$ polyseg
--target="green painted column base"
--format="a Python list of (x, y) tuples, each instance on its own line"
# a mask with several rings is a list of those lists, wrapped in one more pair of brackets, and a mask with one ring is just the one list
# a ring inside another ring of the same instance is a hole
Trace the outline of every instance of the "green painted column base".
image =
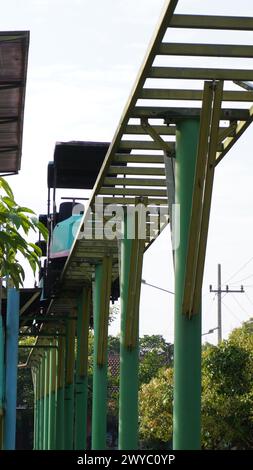
[(74, 446), (74, 384), (69, 384), (65, 386), (64, 409), (64, 449), (67, 450), (73, 450)]
[(52, 392), (51, 395), (50, 399), (49, 412), (49, 426), (48, 445), (48, 449), (51, 450), (55, 450), (56, 448), (56, 400), (57, 396), (55, 392)]
[(127, 350), (124, 346), (121, 346), (121, 358), (120, 381), (120, 391), (119, 414), (119, 450), (134, 450), (138, 449), (138, 383), (139, 361), (139, 351), (138, 347), (131, 351)]
[(106, 437), (107, 415), (107, 359), (105, 365), (101, 366), (97, 365), (98, 349), (98, 340), (100, 323), (101, 295), (103, 283), (103, 268), (101, 263), (95, 267), (95, 280), (94, 303), (94, 349), (93, 372), (93, 393), (92, 416), (92, 450), (102, 450), (106, 449)]
[(64, 388), (60, 387), (57, 391), (57, 396), (56, 417), (56, 437), (55, 435), (56, 443), (56, 450), (63, 450), (64, 448)]
[(87, 407), (88, 385), (88, 380), (87, 376), (85, 377), (78, 377), (76, 384), (76, 405), (75, 428), (75, 450), (85, 450), (87, 447)]

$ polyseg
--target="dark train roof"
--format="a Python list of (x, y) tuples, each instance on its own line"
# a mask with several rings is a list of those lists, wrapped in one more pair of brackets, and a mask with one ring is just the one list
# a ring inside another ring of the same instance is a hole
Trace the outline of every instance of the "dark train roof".
[(78, 189), (92, 189), (110, 144), (103, 142), (92, 142), (72, 141), (70, 142), (57, 142), (55, 146), (54, 157), (54, 161), (48, 163), (48, 187), (51, 188), (55, 187), (59, 188)]

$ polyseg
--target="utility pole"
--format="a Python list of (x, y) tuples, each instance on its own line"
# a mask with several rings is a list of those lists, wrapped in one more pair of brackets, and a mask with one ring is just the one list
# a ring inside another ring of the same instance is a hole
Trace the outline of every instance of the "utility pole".
[(218, 335), (218, 343), (219, 345), (222, 340), (222, 316), (221, 297), (222, 293), (244, 293), (244, 289), (242, 285), (240, 289), (241, 290), (235, 289), (236, 290), (231, 289), (230, 290), (228, 285), (226, 285), (226, 289), (222, 289), (221, 286), (221, 266), (222, 265), (218, 264), (218, 282), (217, 289), (213, 289), (211, 284), (210, 287), (210, 292), (212, 292), (217, 293), (218, 321), (218, 325), (217, 329)]

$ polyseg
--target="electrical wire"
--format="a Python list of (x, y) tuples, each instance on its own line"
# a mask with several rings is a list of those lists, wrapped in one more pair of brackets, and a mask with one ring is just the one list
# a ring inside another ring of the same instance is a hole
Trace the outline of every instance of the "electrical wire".
[(233, 293), (231, 293), (231, 295), (234, 300), (241, 309), (242, 310), (243, 310), (245, 314), (246, 312), (247, 317), (249, 314), (246, 310), (240, 303), (236, 297), (235, 297)]
[(245, 263), (231, 276), (230, 277), (230, 278), (225, 281), (226, 283), (236, 276), (239, 272), (243, 270), (253, 259), (253, 256)]
[(246, 277), (242, 279), (241, 279), (234, 283), (229, 283), (232, 285), (238, 284), (252, 277), (253, 277), (253, 274), (251, 274)]
[(147, 282), (146, 282), (143, 278), (141, 282), (145, 285), (149, 286), (162, 291), (169, 293), (173, 295), (175, 295), (175, 293), (169, 290), (162, 288), (158, 286), (156, 286)]
[(238, 318), (230, 308), (231, 307), (228, 307), (223, 301), (222, 303), (232, 315), (235, 319), (241, 323), (242, 323), (242, 320)]
[(246, 291), (245, 294), (245, 295), (248, 300), (249, 301), (252, 306), (253, 304), (253, 302), (248, 295)]

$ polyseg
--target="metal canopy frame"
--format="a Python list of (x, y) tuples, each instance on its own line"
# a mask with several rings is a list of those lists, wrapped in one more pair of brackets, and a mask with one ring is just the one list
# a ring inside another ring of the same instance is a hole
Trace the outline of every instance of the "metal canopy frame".
[[(183, 304), (184, 313), (191, 314), (196, 307), (196, 291), (203, 273), (206, 243), (205, 233), (208, 227), (214, 169), (253, 121), (253, 91), (240, 88), (234, 83), (240, 81), (253, 81), (253, 69), (235, 68), (185, 67), (185, 59), (190, 57), (199, 58), (246, 58), (253, 59), (253, 46), (246, 44), (203, 44), (202, 34), (209, 30), (223, 30), (224, 34), (234, 31), (253, 31), (253, 17), (231, 17), (175, 14), (178, 0), (171, 0), (166, 3), (160, 20), (129, 98), (122, 115), (91, 194), (88, 206), (93, 212), (96, 198), (103, 198), (104, 205), (113, 203), (125, 206), (135, 205), (137, 197), (145, 197), (149, 208), (155, 205), (162, 205), (169, 210), (172, 194), (168, 192), (164, 158), (165, 148), (172, 158), (175, 151), (176, 122), (181, 119), (193, 116), (200, 116), (201, 128), (199, 140), (199, 156), (203, 151), (205, 155), (204, 164), (199, 157), (196, 171), (204, 178), (204, 184), (200, 195), (195, 187), (192, 221), (201, 229), (198, 250), (191, 231), (188, 255), (194, 254), (194, 273), (190, 272), (189, 262), (186, 275), (185, 297)], [(118, 275), (118, 246), (116, 241), (80, 239), (78, 232), (62, 273), (59, 296), (51, 301), (48, 312), (58, 312), (66, 310), (64, 291), (73, 288), (73, 302), (77, 290), (85, 283), (91, 285), (95, 265), (110, 253), (113, 257), (112, 278)], [(185, 29), (199, 29), (199, 43), (171, 43), (167, 38), (173, 37), (173, 28), (178, 28), (183, 33)], [(146, 237), (145, 244), (146, 251), (159, 235), (160, 231)], [(87, 211), (80, 226), (80, 230), (90, 225), (90, 215)], [(182, 63), (180, 67), (168, 66), (170, 58), (178, 57)], [(148, 227), (152, 228), (153, 218), (149, 217), (146, 222)], [(162, 231), (170, 219), (166, 219), (161, 227)], [(192, 102), (197, 102), (194, 109)], [(174, 102), (179, 101), (178, 107)], [(189, 281), (191, 286), (187, 288)]]

